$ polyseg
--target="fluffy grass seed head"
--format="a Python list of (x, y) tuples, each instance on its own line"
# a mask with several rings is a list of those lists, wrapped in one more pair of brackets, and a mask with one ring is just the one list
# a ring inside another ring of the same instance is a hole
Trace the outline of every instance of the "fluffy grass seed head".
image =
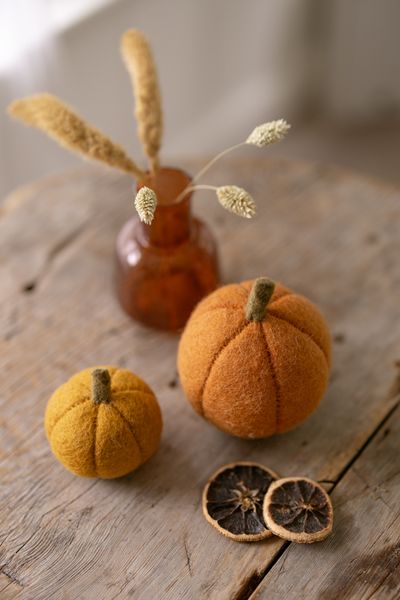
[(137, 192), (135, 199), (135, 207), (141, 221), (148, 225), (152, 223), (154, 216), (157, 204), (157, 197), (155, 192), (151, 189), (145, 186)]
[(256, 212), (256, 205), (254, 200), (250, 194), (244, 189), (234, 185), (229, 185), (227, 186), (221, 186), (217, 188), (216, 193), (220, 204), (227, 210), (239, 216), (246, 218), (252, 218)]
[(291, 126), (283, 118), (278, 120), (269, 122), (260, 125), (255, 128), (247, 138), (246, 143), (251, 145), (255, 145), (261, 148), (282, 140), (288, 132)]

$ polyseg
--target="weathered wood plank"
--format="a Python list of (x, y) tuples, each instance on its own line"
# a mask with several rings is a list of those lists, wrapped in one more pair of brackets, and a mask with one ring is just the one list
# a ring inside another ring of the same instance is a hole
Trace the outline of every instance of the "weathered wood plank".
[[(334, 490), (332, 495), (335, 511), (335, 524), (333, 534), (322, 544), (306, 547), (292, 544), (274, 566), (254, 593), (250, 596), (251, 600), (271, 600), (284, 598), (334, 600), (338, 599), (355, 600), (365, 599), (386, 600), (397, 600), (400, 596), (400, 505), (399, 500), (400, 478), (400, 411), (398, 407)], [(400, 386), (397, 394), (400, 400)]]
[[(400, 357), (398, 339), (400, 272), (398, 268), (400, 193), (334, 168), (253, 159), (249, 161), (233, 161), (220, 168), (214, 179), (220, 183), (234, 182), (250, 190), (260, 205), (258, 220), (246, 223), (222, 211), (210, 197), (197, 198), (197, 212), (205, 214), (219, 237), (225, 280), (239, 280), (264, 273), (286, 283), (320, 304), (332, 326), (336, 339), (332, 380), (326, 399), (312, 418), (295, 431), (260, 442), (241, 441), (222, 434), (199, 419), (184, 400), (175, 376), (176, 337), (151, 331), (132, 323), (121, 312), (112, 293), (112, 251), (117, 230), (133, 209), (129, 180), (88, 170), (54, 179), (7, 203), (0, 219), (0, 267), (1, 287), (0, 358), (3, 375), (1, 391), (1, 473), (0, 565), (22, 585), (19, 594), (28, 598), (113, 598), (232, 598), (254, 574), (263, 573), (281, 544), (278, 540), (244, 546), (220, 537), (203, 519), (199, 502), (202, 486), (214, 468), (236, 459), (255, 459), (284, 474), (302, 474), (333, 482), (396, 402), (387, 392), (395, 373), (393, 362)], [(41, 424), (49, 393), (75, 371), (87, 366), (109, 362), (133, 369), (148, 381), (160, 398), (165, 424), (162, 446), (156, 456), (138, 472), (119, 481), (91, 481), (75, 478), (60, 467), (49, 452)]]
[(20, 593), (22, 588), (18, 581), (15, 580), (12, 574), (5, 574), (3, 571), (0, 575), (0, 595), (3, 600), (8, 600), (15, 597)]

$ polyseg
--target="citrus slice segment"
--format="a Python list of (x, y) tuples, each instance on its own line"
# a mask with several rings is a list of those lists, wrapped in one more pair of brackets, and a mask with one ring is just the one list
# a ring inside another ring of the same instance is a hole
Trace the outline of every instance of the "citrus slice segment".
[(323, 540), (328, 536), (332, 529), (333, 523), (333, 508), (328, 494), (319, 484), (305, 477), (292, 477), (277, 480), (272, 483), (265, 495), (263, 513), (265, 523), (272, 533), (284, 539), (299, 543), (311, 543)]
[(270, 486), (278, 477), (273, 471), (257, 463), (247, 462), (238, 462), (225, 465), (213, 474), (204, 488), (202, 501), (203, 513), (208, 522), (226, 537), (242, 542), (257, 541), (271, 536), (272, 534), (266, 526), (263, 515), (263, 503), (265, 495)]

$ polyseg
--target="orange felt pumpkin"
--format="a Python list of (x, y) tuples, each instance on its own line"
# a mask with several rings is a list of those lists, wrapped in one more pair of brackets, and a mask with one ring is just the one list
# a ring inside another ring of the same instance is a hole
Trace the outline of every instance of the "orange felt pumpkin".
[(244, 438), (261, 438), (291, 429), (308, 417), (317, 406), (325, 391), (329, 375), (331, 346), (329, 329), (318, 309), (307, 299), (266, 278), (221, 287), (200, 302), (192, 314), (181, 337), (178, 354), (178, 368), (182, 385), (188, 398), (197, 412), (224, 432)]

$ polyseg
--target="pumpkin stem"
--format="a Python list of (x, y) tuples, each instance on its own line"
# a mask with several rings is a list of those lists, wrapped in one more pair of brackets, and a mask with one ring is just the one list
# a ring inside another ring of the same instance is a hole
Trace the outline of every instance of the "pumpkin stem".
[(108, 403), (110, 402), (111, 390), (111, 377), (109, 371), (105, 369), (98, 368), (93, 370), (92, 375), (92, 400), (95, 404)]
[(275, 283), (267, 277), (261, 277), (256, 279), (251, 289), (246, 307), (245, 315), (248, 321), (261, 321), (265, 319), (267, 306), (273, 294), (275, 287)]

